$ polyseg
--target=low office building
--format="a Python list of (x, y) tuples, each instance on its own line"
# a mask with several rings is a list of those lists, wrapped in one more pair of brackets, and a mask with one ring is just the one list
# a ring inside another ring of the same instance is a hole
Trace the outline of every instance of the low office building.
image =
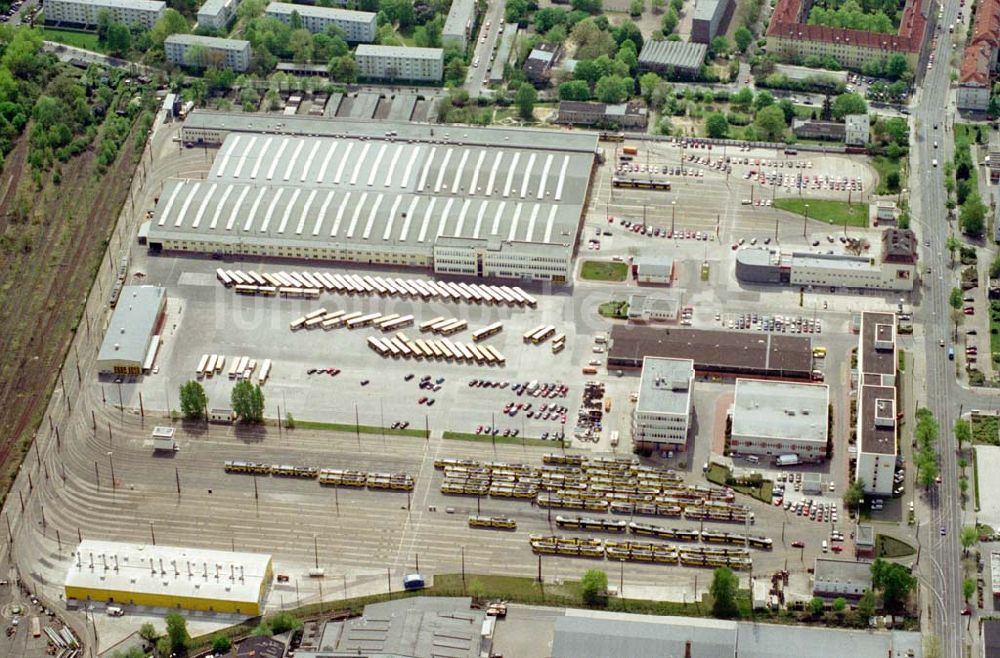
[(97, 367), (99, 374), (139, 375), (150, 368), (160, 342), (158, 332), (166, 306), (166, 290), (161, 287), (145, 285), (141, 286), (124, 286), (98, 353)]
[(695, 43), (708, 44), (717, 36), (725, 33), (725, 27), (733, 11), (735, 4), (732, 0), (697, 0), (694, 10), (690, 40)]
[(813, 588), (813, 594), (820, 597), (831, 598), (840, 597), (858, 599), (868, 590), (872, 589), (871, 563), (821, 558), (817, 558), (814, 565)]
[(615, 325), (610, 332), (607, 364), (609, 368), (640, 367), (646, 357), (681, 359), (692, 359), (698, 375), (729, 377), (740, 376), (810, 380), (813, 360), (810, 337), (770, 333), (760, 334), (736, 331), (646, 327), (631, 325)]
[(796, 454), (804, 462), (819, 462), (829, 457), (829, 389), (827, 385), (781, 382), (737, 378), (732, 409), (731, 435), (729, 443), (731, 454), (771, 457), (786, 454)]
[(292, 21), (293, 12), (298, 14), (303, 28), (312, 33), (322, 33), (332, 26), (338, 29), (348, 43), (372, 43), (375, 39), (377, 27), (375, 13), (349, 10), (341, 8), (286, 3), (282, 2), (270, 2), (266, 9), (266, 15), (289, 25)]
[(852, 114), (845, 116), (845, 144), (849, 146), (865, 146), (870, 140), (870, 118), (868, 114)]
[(641, 103), (634, 101), (610, 105), (596, 102), (560, 101), (556, 123), (567, 125), (583, 125), (605, 127), (626, 130), (644, 130), (648, 123), (648, 111)]
[(637, 284), (670, 285), (673, 279), (674, 265), (672, 258), (666, 256), (648, 257), (635, 257), (632, 263), (632, 272)]
[(896, 380), (897, 357), (896, 348), (896, 316), (892, 313), (864, 312), (861, 318), (857, 364), (857, 417), (856, 434), (857, 456), (855, 479), (861, 482), (865, 493), (877, 496), (889, 496), (893, 493), (896, 458), (898, 454)]
[(210, 612), (255, 616), (263, 613), (265, 596), (272, 577), (271, 555), (155, 545), (83, 540), (75, 551), (64, 582), (64, 592), (67, 600), (104, 602), (116, 604), (172, 609), (178, 608)]
[(182, 135), (185, 141), (211, 143), (225, 139), (205, 180), (170, 180), (165, 185), (149, 227), (148, 242), (150, 250), (322, 260), (430, 268), (441, 274), (518, 278), (563, 282), (568, 281), (597, 146), (596, 133), (442, 126), (386, 121), (375, 122), (196, 111), (186, 120)]
[(643, 360), (642, 374), (640, 381), (638, 399), (632, 413), (632, 434), (634, 446), (637, 450), (669, 451), (686, 451), (692, 411), (692, 391), (695, 372), (693, 361), (689, 359), (668, 359), (648, 357)]
[(844, 142), (846, 131), (845, 124), (840, 122), (814, 119), (800, 120), (793, 120), (792, 130), (796, 137), (803, 139), (823, 140), (839, 142)]
[(44, 6), (44, 16), (46, 24), (57, 24), (89, 28), (96, 27), (99, 14), (103, 11), (109, 11), (113, 21), (137, 28), (151, 29), (166, 10), (166, 3), (158, 0), (49, 0)]
[(226, 29), (230, 23), (235, 17), (237, 9), (239, 5), (239, 0), (207, 0), (199, 9), (197, 15), (197, 26), (221, 31)]
[(475, 24), (477, 4), (475, 0), (452, 0), (450, 9), (442, 29), (441, 38), (443, 47), (455, 46), (464, 51), (472, 37), (472, 31)]
[(856, 558), (875, 558), (875, 534), (874, 527), (869, 524), (857, 524), (854, 535), (855, 555)]
[(670, 78), (687, 78), (699, 76), (707, 54), (708, 45), (701, 43), (691, 43), (679, 41), (657, 40), (647, 40), (644, 44), (638, 58), (639, 69), (643, 72), (655, 72)]
[(782, 284), (805, 287), (821, 287), (905, 291), (913, 289), (917, 278), (917, 255), (915, 235), (909, 229), (888, 229), (883, 232), (881, 256), (855, 256), (847, 254), (829, 254), (810, 252), (794, 252), (785, 255), (778, 249), (769, 247), (743, 248), (736, 254), (736, 278), (741, 282), (751, 284)]
[(167, 37), (164, 43), (164, 49), (167, 61), (176, 65), (200, 68), (213, 67), (242, 72), (249, 68), (251, 55), (250, 41), (211, 37), (189, 34), (174, 34)]
[(893, 225), (897, 222), (898, 209), (894, 201), (888, 200), (879, 200), (874, 203), (875, 209), (874, 216), (874, 223), (876, 226), (883, 225)]
[(363, 78), (395, 81), (400, 80), (434, 82), (440, 82), (443, 77), (443, 50), (439, 48), (425, 48), (363, 44), (357, 48), (355, 53), (359, 74)]
[(679, 316), (680, 306), (680, 299), (674, 296), (670, 297), (663, 295), (632, 294), (627, 299), (628, 304), (627, 319), (631, 322), (676, 322)]
[(541, 87), (548, 85), (551, 77), (551, 71), (559, 53), (559, 46), (546, 43), (538, 43), (531, 51), (525, 61), (523, 68), (526, 77), (535, 85)]

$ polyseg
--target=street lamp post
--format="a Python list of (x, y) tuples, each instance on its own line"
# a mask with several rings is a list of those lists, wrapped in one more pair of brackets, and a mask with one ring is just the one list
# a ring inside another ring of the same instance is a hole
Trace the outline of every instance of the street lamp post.
[(804, 204), (803, 237), (807, 237), (807, 225), (808, 217), (809, 203)]
[(111, 477), (113, 490), (116, 489), (116, 482), (113, 463), (113, 452), (108, 450), (107, 454), (109, 458), (110, 469), (111, 473)]
[(671, 210), (672, 208), (671, 217), (671, 236), (674, 237), (675, 235), (675, 219), (676, 203), (676, 199), (671, 201)]

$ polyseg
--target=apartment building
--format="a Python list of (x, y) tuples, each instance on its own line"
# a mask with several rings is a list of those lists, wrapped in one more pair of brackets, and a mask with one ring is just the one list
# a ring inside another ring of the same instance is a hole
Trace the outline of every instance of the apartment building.
[[(180, 66), (203, 67), (213, 66), (240, 72), (247, 71), (250, 65), (251, 49), (249, 41), (202, 36), (190, 34), (174, 34), (165, 39), (164, 48), (167, 61)], [(195, 57), (205, 61), (192, 61)]]
[(235, 17), (237, 9), (239, 5), (239, 0), (206, 0), (197, 13), (197, 23), (199, 27), (209, 28), (216, 30), (225, 30)]
[(363, 44), (358, 46), (355, 54), (360, 76), (369, 79), (439, 82), (443, 77), (443, 50), (439, 48), (425, 48)]
[(981, 112), (988, 109), (992, 80), (997, 64), (998, 48), (1000, 48), (1000, 0), (981, 0), (976, 6), (970, 37), (964, 52), (958, 81), (957, 104), (960, 110)]
[(89, 27), (96, 26), (99, 13), (104, 10), (110, 11), (113, 21), (150, 30), (166, 9), (166, 3), (158, 0), (49, 0), (45, 5), (44, 15), (46, 24), (56, 24)]
[(475, 24), (477, 0), (453, 0), (442, 30), (442, 42), (444, 46), (456, 46), (464, 50), (472, 37), (472, 31)]
[(377, 27), (375, 13), (350, 10), (339, 8), (294, 4), (279, 2), (270, 2), (267, 7), (265, 14), (291, 25), (293, 13), (297, 13), (301, 21), (302, 27), (312, 33), (325, 32), (329, 26), (334, 26), (342, 32), (346, 41), (353, 43), (372, 43), (375, 39)]

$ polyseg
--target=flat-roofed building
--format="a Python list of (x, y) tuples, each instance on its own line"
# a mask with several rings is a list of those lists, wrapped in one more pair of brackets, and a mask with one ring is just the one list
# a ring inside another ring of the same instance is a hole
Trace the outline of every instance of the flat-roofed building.
[(627, 316), (629, 321), (640, 322), (677, 322), (679, 314), (681, 301), (679, 295), (655, 294), (633, 294), (628, 297), (628, 309)]
[(312, 33), (325, 32), (330, 25), (338, 28), (343, 35), (345, 40), (351, 43), (372, 43), (375, 39), (377, 27), (375, 13), (349, 10), (342, 8), (295, 4), (280, 2), (270, 2), (267, 6), (265, 14), (286, 24), (291, 24), (293, 12), (299, 15), (302, 27)]
[(441, 81), (443, 76), (443, 50), (439, 48), (426, 48), (362, 44), (357, 48), (355, 55), (360, 77), (368, 79), (437, 82)]
[(748, 454), (774, 457), (784, 454), (797, 454), (802, 461), (817, 462), (829, 458), (829, 387), (824, 385), (745, 379), (737, 379), (732, 414), (730, 453), (742, 455)]
[(239, 0), (207, 0), (199, 9), (197, 15), (197, 23), (199, 27), (209, 28), (217, 30), (225, 30), (229, 24), (235, 17), (237, 9), (239, 5)]
[(64, 582), (64, 592), (67, 599), (171, 609), (179, 608), (209, 612), (255, 616), (263, 613), (263, 602), (272, 577), (272, 563), (270, 554), (235, 552), (170, 546), (83, 540), (74, 552)]
[(647, 40), (644, 44), (638, 58), (639, 69), (644, 72), (656, 72), (666, 76), (685, 78), (699, 76), (707, 53), (708, 46), (703, 43), (689, 43), (680, 41), (656, 40)]
[(668, 256), (646, 256), (633, 258), (632, 271), (638, 284), (670, 285), (673, 279), (674, 267), (673, 259)]
[(874, 558), (876, 553), (876, 544), (874, 527), (869, 524), (858, 524), (856, 527), (854, 541), (856, 558)]
[(893, 493), (895, 468), (898, 449), (897, 441), (896, 374), (897, 363), (896, 344), (896, 316), (892, 313), (864, 312), (861, 318), (857, 364), (858, 379), (856, 440), (857, 450), (856, 480), (861, 482), (866, 493), (878, 496), (889, 496)]
[(686, 451), (692, 408), (692, 391), (695, 372), (693, 360), (646, 357), (644, 361), (640, 381), (638, 399), (632, 413), (632, 436), (635, 449), (665, 451), (669, 450)]
[(560, 282), (568, 280), (595, 153), (598, 135), (537, 130), (428, 126), (406, 123), (212, 113), (210, 121), (196, 112), (187, 120), (182, 137), (188, 142), (225, 140), (205, 180), (168, 180), (149, 226), (148, 242), (152, 250), (311, 259), (433, 268), (438, 273), (472, 276), (522, 278)]
[(992, 551), (990, 554), (990, 565), (991, 587), (991, 591), (994, 598), (1000, 597), (1000, 552)]
[(188, 66), (200, 68), (211, 67), (222, 68), (239, 72), (246, 71), (250, 66), (251, 48), (249, 41), (188, 34), (174, 34), (167, 37), (164, 43), (164, 49), (167, 61), (179, 66)]
[(441, 37), (443, 47), (455, 45), (464, 51), (472, 37), (472, 30), (475, 24), (477, 0), (452, 0), (450, 9), (442, 29)]
[(87, 27), (93, 27), (97, 25), (99, 14), (103, 11), (109, 11), (113, 21), (123, 23), (131, 27), (139, 27), (150, 30), (166, 10), (166, 3), (159, 0), (50, 0), (45, 5), (44, 17), (47, 24), (56, 23)]
[(826, 140), (830, 141), (843, 142), (845, 138), (846, 129), (844, 123), (829, 120), (809, 119), (804, 120), (794, 119), (793, 121), (792, 130), (796, 137), (806, 139)]
[(145, 365), (151, 361), (159, 344), (159, 338), (156, 334), (166, 306), (166, 291), (162, 287), (144, 285), (140, 286), (125, 286), (122, 290), (98, 353), (97, 366), (99, 374), (138, 375), (142, 373)]
[(813, 585), (813, 594), (820, 597), (833, 598), (841, 597), (859, 599), (865, 591), (872, 589), (871, 563), (823, 558), (816, 558), (814, 566)]
[(693, 14), (690, 40), (695, 43), (708, 44), (718, 35), (725, 32), (725, 26), (732, 13), (735, 3), (731, 0), (697, 0)]
[(740, 376), (791, 379), (810, 379), (813, 361), (811, 339), (807, 337), (768, 333), (764, 335), (737, 331), (647, 327), (634, 325), (615, 325), (609, 334), (608, 367), (640, 367), (646, 356), (693, 360), (695, 370), (701, 375)]
[(844, 116), (845, 126), (845, 144), (849, 146), (865, 146), (870, 140), (870, 118), (868, 114), (853, 114)]

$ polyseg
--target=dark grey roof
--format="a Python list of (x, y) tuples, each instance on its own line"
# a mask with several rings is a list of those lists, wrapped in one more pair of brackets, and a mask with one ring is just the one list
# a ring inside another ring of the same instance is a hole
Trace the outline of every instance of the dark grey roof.
[(417, 597), (367, 605), (362, 617), (345, 621), (335, 655), (352, 655), (357, 652), (367, 655), (393, 655), (432, 658), (476, 658), (480, 655), (482, 626), (485, 616), (483, 611), (471, 609), (471, 599), (467, 597)]
[(673, 66), (684, 68), (699, 68), (702, 64), (707, 53), (707, 44), (688, 43), (679, 41), (649, 41), (645, 42), (638, 60), (640, 65), (652, 65), (660, 67)]
[(693, 16), (693, 20), (711, 21), (717, 12), (724, 11), (725, 6), (731, 0), (697, 0)]
[(733, 658), (736, 650), (736, 626), (735, 622), (694, 618), (637, 616), (620, 613), (593, 612), (582, 610), (568, 610), (567, 615), (556, 620), (551, 656), (555, 658), (603, 658), (613, 656), (633, 658), (662, 658), (674, 656), (683, 658), (687, 644), (691, 643), (690, 655), (699, 658)]

